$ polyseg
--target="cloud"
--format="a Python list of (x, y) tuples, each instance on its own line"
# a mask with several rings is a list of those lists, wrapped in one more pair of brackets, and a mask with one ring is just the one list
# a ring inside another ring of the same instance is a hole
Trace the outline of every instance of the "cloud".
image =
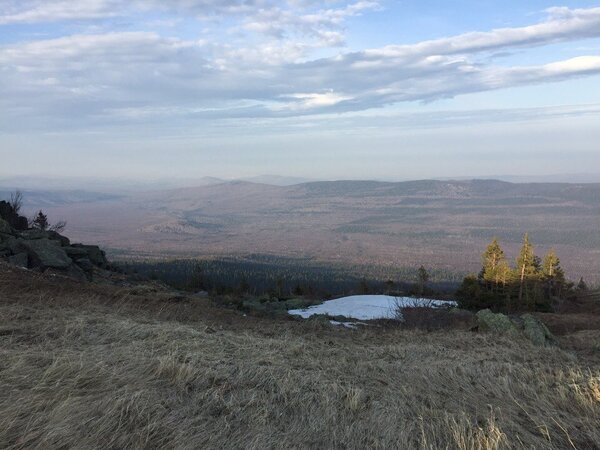
[(105, 18), (126, 13), (130, 7), (134, 2), (125, 2), (122, 0), (79, 0), (75, 1), (69, 0), (4, 0), (0, 6), (0, 24), (36, 23), (51, 22), (74, 20), (85, 20)]
[(0, 6), (0, 24), (54, 22), (72, 20), (88, 20), (130, 14), (134, 12), (154, 11), (178, 14), (192, 14), (199, 17), (220, 16), (236, 16), (249, 17), (248, 24), (255, 23), (257, 27), (265, 27), (270, 24), (263, 21), (272, 17), (282, 22), (301, 25), (305, 27), (316, 26), (320, 24), (333, 24), (340, 25), (346, 17), (358, 15), (364, 10), (378, 8), (378, 3), (374, 1), (361, 1), (335, 9), (319, 10), (313, 14), (296, 14), (299, 12), (313, 9), (323, 2), (310, 1), (300, 2), (292, 0), (287, 1), (265, 0), (169, 0), (168, 2), (159, 0), (4, 0)]
[(95, 19), (109, 17), (114, 15), (120, 4), (119, 0), (80, 0), (76, 1), (66, 0), (22, 0), (14, 1), (9, 0), (0, 5), (0, 24), (50, 22), (68, 20)]
[(342, 95), (331, 92), (327, 92), (323, 93), (300, 93), (287, 95), (282, 97), (288, 101), (284, 105), (278, 104), (272, 109), (276, 110), (307, 110), (316, 108), (329, 107), (336, 105), (344, 101), (351, 100), (352, 97)]
[[(192, 26), (200, 27), (207, 23), (218, 23), (218, 28), (228, 27), (228, 40), (236, 40), (254, 43), (253, 53), (265, 53), (263, 61), (267, 61), (268, 54), (279, 54), (276, 60), (281, 61), (286, 54), (285, 59), (306, 57), (307, 53), (316, 49), (342, 47), (345, 43), (345, 21), (366, 11), (380, 9), (379, 2), (371, 0), (363, 0), (352, 3), (337, 0), (322, 2), (311, 0), (300, 1), (294, 0), (281, 1), (273, 0), (172, 0), (167, 2), (155, 0), (37, 0), (4, 0), (0, 5), (0, 25), (63, 22), (114, 18), (125, 19), (134, 23), (138, 18), (145, 27), (152, 26), (156, 27), (197, 19), (211, 19), (211, 21), (197, 21)], [(160, 20), (145, 20), (143, 13), (160, 15)], [(338, 6), (323, 9), (323, 4)]]
[(373, 57), (385, 56), (392, 58), (408, 58), (421, 55), (446, 55), (472, 53), (484, 51), (492, 51), (507, 48), (527, 47), (565, 41), (596, 37), (600, 36), (600, 8), (579, 9), (559, 8), (548, 9), (549, 16), (546, 21), (538, 24), (523, 27), (498, 29), (488, 32), (472, 32), (446, 38), (426, 41), (413, 45), (392, 45), (370, 51), (368, 54)]
[[(401, 102), (428, 102), (468, 93), (550, 82), (600, 73), (600, 55), (586, 55), (542, 65), (522, 66), (496, 66), (489, 57), (479, 60), (480, 53), (496, 53), (529, 46), (539, 46), (600, 36), (600, 8), (574, 9), (552, 9), (545, 21), (531, 26), (471, 33), (408, 45), (398, 45), (347, 53), (316, 59), (307, 59), (307, 54), (316, 44), (283, 39), (252, 45), (233, 46), (216, 38), (197, 40), (165, 37), (153, 32), (116, 32), (94, 35), (76, 35), (59, 38), (0, 46), (0, 120), (6, 126), (27, 120), (29, 125), (75, 126), (78, 122), (86, 126), (124, 120), (138, 121), (148, 117), (182, 115), (208, 118), (289, 117), (336, 112), (361, 111)], [(360, 2), (342, 8), (345, 12), (321, 11), (319, 18), (300, 18), (299, 23), (333, 24), (347, 16), (375, 6), (370, 2)], [(223, 7), (240, 8), (250, 5), (231, 2)], [(179, 2), (184, 7), (191, 7), (202, 2)]]
[(348, 17), (359, 15), (365, 11), (381, 8), (378, 2), (370, 1), (360, 1), (335, 9), (323, 9), (304, 14), (299, 13), (297, 8), (281, 8), (277, 7), (266, 9), (262, 9), (248, 18), (243, 25), (244, 29), (271, 35), (280, 38), (284, 38), (291, 32), (309, 36), (316, 37), (327, 46), (336, 46), (343, 43), (343, 35), (338, 31)]

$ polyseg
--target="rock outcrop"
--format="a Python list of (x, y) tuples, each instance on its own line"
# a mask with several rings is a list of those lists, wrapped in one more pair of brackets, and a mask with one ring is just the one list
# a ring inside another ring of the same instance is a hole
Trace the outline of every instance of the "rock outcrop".
[(11, 204), (5, 201), (0, 201), (0, 218), (7, 222), (9, 226), (13, 229), (20, 231), (26, 230), (28, 227), (28, 221), (26, 217), (21, 216), (15, 212)]
[[(0, 259), (16, 266), (46, 272), (61, 274), (73, 278), (83, 280), (92, 278), (95, 271), (100, 270), (112, 270), (105, 254), (98, 246), (78, 244), (71, 244), (69, 239), (54, 231), (23, 228), (23, 224), (27, 223), (27, 219), (16, 214), (8, 203), (0, 201)], [(17, 223), (18, 227), (12, 226)]]
[(488, 331), (500, 334), (509, 334), (514, 335), (518, 334), (516, 326), (512, 322), (506, 315), (499, 313), (494, 313), (488, 309), (480, 311), (476, 314), (478, 329), (482, 331)]
[(534, 316), (530, 314), (526, 314), (521, 316), (523, 332), (534, 345), (543, 346), (556, 345), (556, 339), (548, 329), (544, 323)]
[(32, 267), (38, 267), (44, 269), (48, 268), (67, 269), (73, 262), (62, 248), (59, 241), (46, 238), (30, 240), (20, 238), (17, 241), (17, 247), (25, 251), (29, 257)]
[(490, 309), (479, 311), (476, 315), (477, 323), (476, 330), (491, 332), (497, 334), (503, 334), (513, 336), (523, 336), (530, 340), (535, 346), (545, 346), (556, 345), (557, 342), (555, 338), (545, 325), (537, 318), (530, 314), (525, 314), (519, 317), (512, 317), (499, 313), (493, 313)]

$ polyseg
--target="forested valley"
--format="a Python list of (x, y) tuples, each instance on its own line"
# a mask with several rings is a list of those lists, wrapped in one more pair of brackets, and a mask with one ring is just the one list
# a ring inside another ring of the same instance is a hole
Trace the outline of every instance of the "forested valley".
[[(125, 271), (164, 282), (176, 288), (193, 291), (207, 291), (214, 294), (238, 294), (267, 295), (274, 297), (304, 296), (308, 298), (326, 299), (341, 295), (379, 293), (408, 295), (420, 293), (418, 267), (367, 266), (359, 265), (317, 263), (308, 259), (285, 258), (266, 255), (249, 255), (244, 257), (236, 257), (213, 259), (190, 259), (155, 261), (120, 261), (120, 265)], [(425, 293), (447, 296), (454, 292), (466, 273), (456, 273), (441, 269), (428, 268)]]

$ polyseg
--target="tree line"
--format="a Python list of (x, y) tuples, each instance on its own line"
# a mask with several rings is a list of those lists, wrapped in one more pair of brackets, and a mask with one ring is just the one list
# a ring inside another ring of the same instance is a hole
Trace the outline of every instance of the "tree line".
[[(542, 259), (536, 255), (528, 234), (525, 234), (521, 248), (513, 266), (509, 262), (497, 238), (493, 239), (486, 249), (482, 256), (482, 268), (478, 275), (470, 275), (466, 277), (455, 295), (461, 307), (469, 309), (477, 309), (488, 308), (505, 311), (550, 311), (554, 302), (563, 299), (571, 293), (575, 287), (574, 283), (568, 281), (561, 266), (559, 258), (554, 250), (550, 250)], [(587, 288), (582, 278), (576, 288), (581, 290)]]
[(417, 269), (413, 267), (384, 267), (321, 263), (305, 259), (288, 258), (265, 255), (248, 255), (244, 257), (228, 257), (206, 260), (198, 259), (150, 261), (120, 261), (119, 265), (129, 272), (163, 281), (179, 289), (196, 290), (204, 290), (216, 294), (231, 294), (270, 295), (274, 297), (304, 296), (310, 298), (329, 298), (333, 296), (356, 294), (373, 294), (432, 295), (442, 293), (447, 296), (456, 290), (464, 276), (441, 269), (433, 269), (428, 271), (423, 267)]

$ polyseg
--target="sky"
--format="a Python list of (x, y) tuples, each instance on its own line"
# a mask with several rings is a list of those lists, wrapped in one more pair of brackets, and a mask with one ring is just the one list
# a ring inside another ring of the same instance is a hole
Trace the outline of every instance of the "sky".
[(569, 1), (568, 5), (546, 1), (486, 0), (430, 1), (192, 0), (0, 0), (0, 177), (29, 176), (115, 178), (142, 180), (209, 176), (229, 178), (274, 174), (323, 179), (414, 179), (442, 177), (600, 173), (600, 104), (600, 1)]

